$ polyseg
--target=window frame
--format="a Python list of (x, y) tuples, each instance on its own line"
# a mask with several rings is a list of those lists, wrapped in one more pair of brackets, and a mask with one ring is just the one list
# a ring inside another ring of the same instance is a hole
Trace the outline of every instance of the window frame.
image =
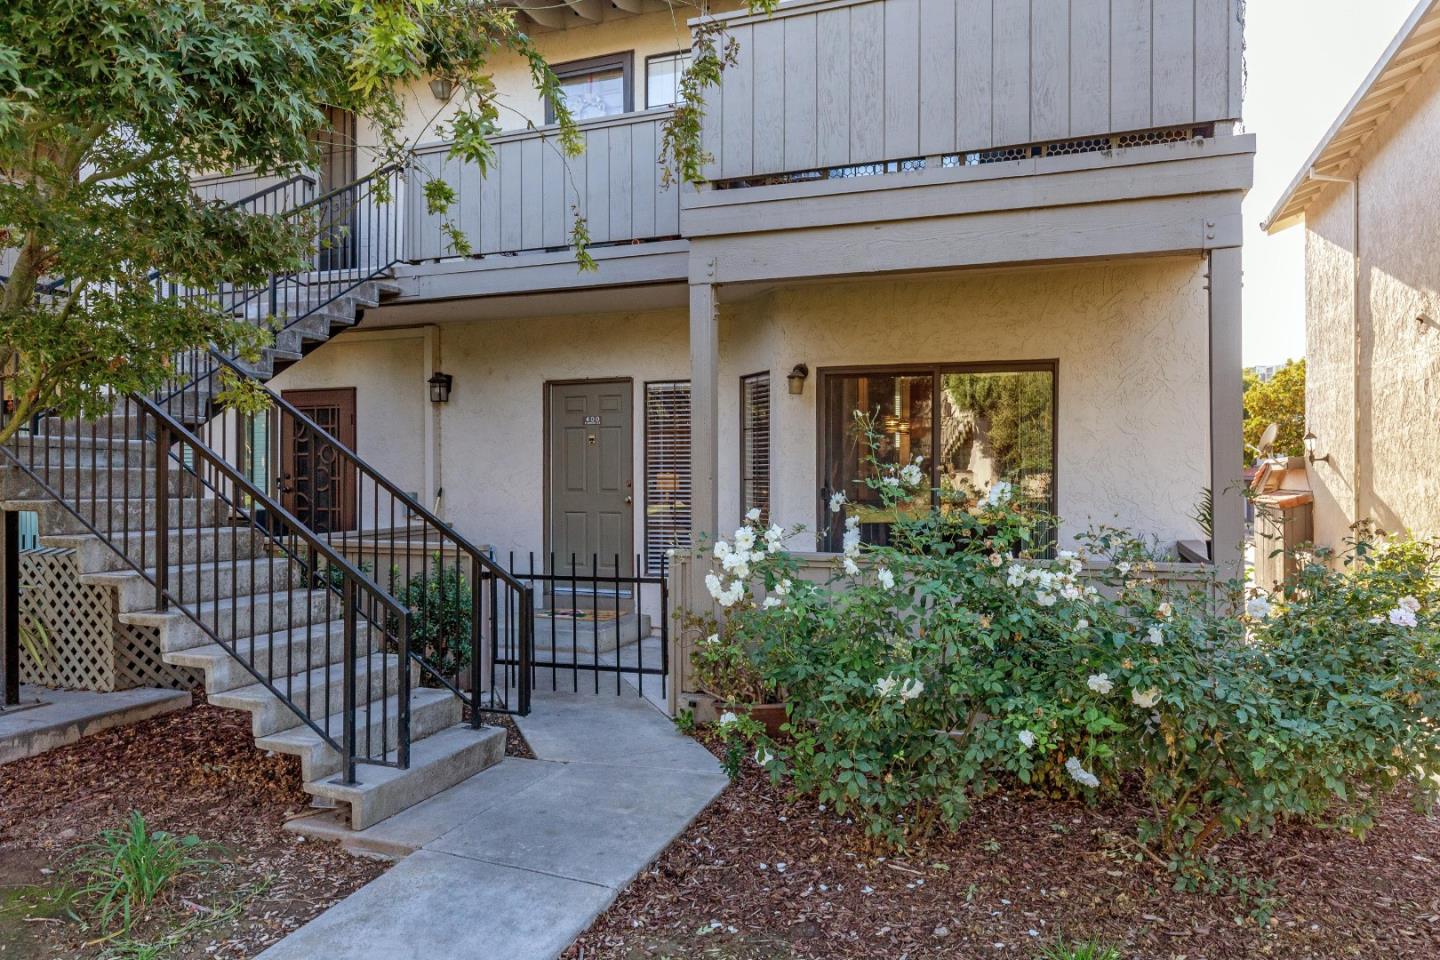
[[(823, 481), (828, 477), (827, 453), (828, 380), (833, 377), (876, 375), (887, 376), (931, 376), (936, 388), (943, 374), (968, 374), (1046, 372), (1051, 375), (1052, 434), (1051, 439), (1051, 460), (1053, 467), (1050, 492), (1053, 511), (1059, 512), (1061, 481), (1059, 454), (1060, 438), (1060, 363), (1058, 358), (1033, 360), (1002, 361), (957, 361), (936, 363), (855, 365), (819, 368), (816, 379), (816, 532), (817, 548), (822, 550), (830, 527), (828, 504), (829, 492)], [(938, 486), (938, 456), (931, 456), (926, 478), (934, 491)], [(940, 406), (938, 402), (932, 405), (932, 436), (940, 437)], [(932, 492), (932, 501), (938, 495)]]
[(766, 415), (766, 503), (762, 513), (762, 522), (769, 523), (773, 505), (771, 495), (773, 488), (773, 477), (770, 472), (773, 462), (773, 436), (774, 388), (770, 370), (766, 369), (739, 376), (739, 400), (737, 404), (739, 425), (737, 459), (739, 517), (742, 524), (749, 508), (746, 503), (745, 446), (747, 433), (746, 412), (746, 384), (761, 377), (765, 379), (767, 400)]
[(645, 93), (645, 109), (655, 109), (659, 107), (670, 107), (678, 105), (678, 85), (679, 79), (677, 76), (677, 99), (667, 104), (658, 105), (650, 102), (650, 88), (649, 81), (651, 61), (678, 57), (683, 55), (693, 59), (693, 48), (685, 48), (671, 51), (650, 54), (645, 57), (644, 71)]
[[(568, 78), (618, 66), (622, 70), (623, 108), (620, 114), (608, 116), (618, 116), (634, 112), (634, 49), (570, 61), (552, 66), (552, 70), (561, 84)], [(553, 107), (547, 98), (544, 105), (546, 125), (557, 123)], [(607, 118), (587, 118), (594, 121)]]

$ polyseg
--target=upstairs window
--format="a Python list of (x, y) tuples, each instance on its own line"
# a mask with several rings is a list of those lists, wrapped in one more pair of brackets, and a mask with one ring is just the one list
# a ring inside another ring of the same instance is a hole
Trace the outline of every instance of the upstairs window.
[(680, 101), (680, 81), (691, 60), (691, 51), (685, 50), (672, 53), (661, 54), (648, 57), (646, 61), (646, 108), (654, 108), (674, 105)]
[[(627, 113), (633, 109), (632, 71), (633, 52), (624, 52), (560, 64), (553, 68), (559, 81), (564, 100), (575, 120), (579, 121)], [(555, 119), (553, 108), (546, 103), (546, 123), (554, 123)]]

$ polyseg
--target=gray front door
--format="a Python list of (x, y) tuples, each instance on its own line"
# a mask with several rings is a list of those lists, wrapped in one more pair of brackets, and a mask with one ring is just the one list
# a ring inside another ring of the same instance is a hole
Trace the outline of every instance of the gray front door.
[(633, 573), (633, 421), (632, 383), (626, 380), (549, 384), (549, 550), (554, 557), (554, 573), (569, 574), (573, 555), (575, 575), (609, 577)]

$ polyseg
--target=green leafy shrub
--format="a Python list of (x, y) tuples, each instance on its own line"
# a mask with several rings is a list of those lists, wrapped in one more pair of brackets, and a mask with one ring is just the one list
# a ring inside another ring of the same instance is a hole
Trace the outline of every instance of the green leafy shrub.
[(219, 849), (201, 842), (194, 834), (182, 837), (162, 831), (150, 831), (140, 811), (132, 811), (127, 827), (103, 831), (95, 842), (83, 848), (73, 870), (82, 882), (76, 898), (88, 906), (92, 919), (103, 929), (109, 930), (118, 924), (118, 934), (128, 931), (138, 916), (178, 881), (213, 863), (206, 855)]
[[(432, 559), (433, 571), (412, 576), (398, 589), (392, 585), (393, 595), (411, 611), (410, 646), (413, 651), (443, 677), (455, 677), (469, 666), (472, 657), (471, 634), (471, 593), (466, 572), (452, 565), (447, 567), (436, 554)], [(421, 682), (436, 682), (427, 673)]]
[[(794, 563), (781, 544), (745, 535), (747, 561), (735, 566), (736, 543), (718, 544), (709, 590), (727, 616), (725, 642), (742, 646), (766, 684), (787, 696), (789, 741), (775, 744), (755, 734), (770, 772), (863, 824), (870, 834), (896, 846), (959, 822), (975, 801), (1006, 785), (1092, 801), (1123, 793), (1155, 811), (1139, 830), (1150, 855), (1188, 873), (1215, 840), (1240, 832), (1267, 832), (1287, 817), (1364, 832), (1384, 798), (1408, 780), (1422, 802), (1433, 803), (1440, 789), (1440, 590), (1440, 549), (1435, 544), (1354, 542), (1343, 556), (1312, 555), (1282, 595), (1249, 597), (1239, 584), (1166, 582), (1148, 545), (1118, 529), (1102, 528), (1082, 538), (1080, 552), (1051, 551), (1055, 519), (1016, 506), (1001, 483), (985, 499), (965, 510), (946, 503), (922, 517), (899, 516), (888, 547), (863, 545), (853, 516), (831, 580), (819, 584), (794, 580), (775, 603), (774, 585)], [(914, 500), (922, 472), (878, 466), (869, 482), (889, 504)], [(757, 604), (750, 584), (765, 585), (768, 599)]]

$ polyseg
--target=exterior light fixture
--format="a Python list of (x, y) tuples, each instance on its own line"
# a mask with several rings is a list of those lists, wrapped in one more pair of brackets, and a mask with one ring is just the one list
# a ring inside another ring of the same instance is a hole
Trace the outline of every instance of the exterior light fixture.
[(1329, 463), (1331, 458), (1329, 454), (1322, 456), (1316, 456), (1315, 451), (1318, 440), (1317, 436), (1312, 432), (1307, 432), (1303, 438), (1308, 462), (1311, 463), (1324, 462)]
[(438, 100), (443, 101), (448, 101), (451, 97), (453, 93), (454, 87), (453, 81), (446, 78), (438, 77), (433, 77), (428, 84), (433, 96)]
[(440, 404), (447, 403), (450, 396), (453, 379), (451, 375), (436, 371), (428, 380), (430, 399), (432, 403)]
[(804, 391), (804, 384), (809, 375), (808, 365), (801, 363), (795, 365), (787, 377), (789, 391), (790, 395), (802, 395)]

